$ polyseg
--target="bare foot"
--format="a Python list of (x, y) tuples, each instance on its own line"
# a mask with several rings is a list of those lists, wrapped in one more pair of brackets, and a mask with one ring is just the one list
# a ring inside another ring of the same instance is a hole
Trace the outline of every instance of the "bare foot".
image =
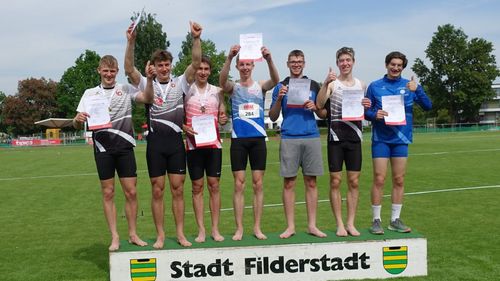
[(119, 248), (120, 244), (119, 237), (114, 237), (114, 239), (113, 237), (110, 245), (108, 249), (110, 251), (117, 251)]
[(205, 241), (205, 236), (204, 234), (200, 234), (195, 238), (195, 242), (200, 243), (206, 242)]
[(157, 237), (157, 239), (155, 243), (153, 244), (153, 248), (158, 249), (162, 249), (164, 245), (164, 237)]
[(213, 229), (211, 236), (213, 240), (217, 242), (221, 242), (224, 241), (224, 237), (217, 231), (214, 231)]
[(336, 236), (340, 237), (344, 237), (348, 236), (348, 233), (344, 226), (339, 226), (338, 228), (337, 226)]
[(257, 239), (262, 240), (266, 240), (267, 238), (268, 237), (264, 234), (263, 234), (261, 230), (254, 230), (254, 234)]
[(287, 228), (279, 237), (282, 239), (286, 239), (294, 235), (296, 230)]
[(137, 235), (131, 235), (129, 238), (129, 243), (132, 244), (136, 244), (134, 245), (140, 246), (142, 247), (147, 245), (147, 243), (139, 238)]
[(315, 236), (320, 238), (324, 238), (328, 236), (327, 235), (321, 231), (316, 227), (312, 227), (311, 229), (311, 226), (308, 230), (308, 233)]
[(353, 226), (348, 226), (346, 229), (347, 233), (352, 236), (360, 236), (360, 232)]
[(242, 240), (243, 232), (243, 230), (236, 230), (235, 234), (233, 235), (232, 240), (237, 241), (238, 241)]
[(178, 243), (182, 246), (185, 247), (189, 247), (193, 244), (192, 243), (188, 241), (185, 237), (179, 237), (178, 239)]

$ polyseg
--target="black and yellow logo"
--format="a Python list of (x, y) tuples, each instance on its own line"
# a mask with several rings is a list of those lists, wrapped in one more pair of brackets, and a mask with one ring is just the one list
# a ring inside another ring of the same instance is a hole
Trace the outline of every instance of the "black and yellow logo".
[(132, 281), (155, 281), (157, 274), (156, 258), (151, 258), (147, 259), (130, 259), (130, 272)]
[(398, 246), (396, 247), (383, 247), (383, 264), (384, 268), (388, 273), (393, 274), (399, 274), (405, 270), (407, 266), (408, 260), (408, 246)]

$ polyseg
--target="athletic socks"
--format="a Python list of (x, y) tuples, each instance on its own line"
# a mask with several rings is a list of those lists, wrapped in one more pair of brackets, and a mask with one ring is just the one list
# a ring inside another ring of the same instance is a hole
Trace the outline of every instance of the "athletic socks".
[(396, 220), (396, 219), (400, 218), (401, 208), (402, 210), (402, 204), (392, 204), (391, 223), (392, 222)]
[(379, 219), (380, 221), (381, 219), (381, 210), (382, 206), (380, 205), (372, 205), (372, 210), (373, 220)]

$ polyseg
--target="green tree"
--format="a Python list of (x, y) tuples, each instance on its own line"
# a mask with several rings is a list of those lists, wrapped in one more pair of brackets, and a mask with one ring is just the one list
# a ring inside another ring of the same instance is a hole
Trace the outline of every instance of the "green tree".
[[(224, 52), (218, 52), (214, 42), (208, 39), (204, 40), (201, 40), (202, 54), (210, 59), (211, 63), (211, 73), (208, 79), (208, 82), (213, 85), (219, 85), (219, 74), (222, 68), (226, 58)], [(182, 74), (191, 62), (192, 42), (193, 38), (189, 31), (181, 45), (181, 50), (178, 55), (179, 60), (175, 65), (172, 71), (174, 75), (178, 76)], [(228, 98), (225, 94), (225, 99), (226, 109), (229, 110), (230, 108), (228, 105)]]
[(56, 93), (57, 83), (51, 80), (30, 78), (25, 80), (20, 81), (18, 85), (18, 94), (13, 96), (7, 96), (2, 103), (2, 119), (7, 127), (8, 132), (16, 135), (21, 134), (31, 134), (40, 130), (39, 126), (34, 124), (34, 122), (48, 118), (55, 117), (57, 110), (57, 106), (55, 97)]
[[(134, 63), (137, 69), (145, 76), (144, 72), (147, 61), (150, 60), (151, 54), (158, 49), (166, 50), (171, 45), (167, 39), (167, 34), (162, 29), (162, 24), (156, 21), (156, 14), (152, 14), (144, 12), (139, 23), (136, 28), (137, 35), (136, 38), (134, 58)], [(141, 132), (141, 125), (145, 123), (146, 119), (145, 108), (143, 105), (138, 105), (134, 103), (133, 106), (133, 121), (136, 132)], [(131, 19), (134, 20), (138, 18), (139, 14), (137, 11)]]
[(100, 56), (95, 51), (87, 50), (75, 60), (75, 65), (67, 69), (64, 73), (57, 86), (56, 97), (58, 108), (58, 117), (62, 117), (71, 118), (75, 116), (78, 104), (85, 90), (99, 85), (100, 81), (100, 77), (97, 71), (100, 59)]
[(6, 97), (7, 97), (5, 93), (2, 91), (0, 91), (0, 132), (5, 132), (6, 128), (6, 127), (3, 121), (2, 114), (3, 103)]
[(491, 87), (492, 83), (500, 73), (496, 65), (495, 57), (492, 53), (493, 49), (492, 43), (480, 38), (474, 38), (470, 40), (463, 30), (450, 24), (439, 26), (425, 52), (427, 58), (431, 64), (431, 68), (427, 67), (421, 58), (416, 59), (412, 69), (420, 78), (432, 100), (435, 114), (442, 109), (447, 109), (452, 122), (476, 122), (479, 116), (478, 112), (482, 103), (492, 98), (495, 94)]

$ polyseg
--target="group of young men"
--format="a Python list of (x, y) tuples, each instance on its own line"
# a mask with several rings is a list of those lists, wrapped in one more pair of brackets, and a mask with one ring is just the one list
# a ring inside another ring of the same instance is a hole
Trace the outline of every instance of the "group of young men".
[[(294, 50), (289, 53), (287, 64), (289, 75), (281, 83), (269, 49), (262, 47), (261, 53), (269, 68), (269, 80), (255, 81), (252, 77), (254, 61), (239, 60), (240, 45), (232, 46), (220, 74), (219, 87), (208, 83), (211, 67), (210, 59), (202, 56), (200, 36), (203, 28), (197, 23), (190, 23), (193, 40), (191, 63), (180, 77), (172, 77), (172, 55), (166, 50), (155, 51), (147, 63), (144, 78), (134, 65), (135, 32), (132, 25), (126, 32), (125, 72), (132, 86), (115, 83), (119, 65), (113, 56), (103, 56), (97, 69), (101, 77), (101, 85), (86, 91), (82, 97), (74, 121), (74, 126), (80, 129), (90, 116), (85, 98), (102, 95), (108, 102), (111, 127), (93, 131), (94, 154), (101, 185), (105, 215), (112, 238), (109, 250), (114, 251), (119, 248), (119, 237), (116, 225), (116, 209), (113, 198), (115, 190), (114, 179), (116, 170), (125, 196), (125, 211), (128, 223), (129, 242), (141, 246), (147, 245), (136, 233), (137, 198), (136, 193), (136, 166), (133, 148), (135, 144), (132, 127), (131, 102), (147, 104), (148, 128), (146, 160), (152, 188), (151, 207), (157, 234), (153, 247), (159, 249), (163, 248), (165, 238), (164, 225), (164, 192), (167, 175), (172, 197), (172, 205), (178, 242), (183, 246), (191, 246), (184, 233), (184, 208), (183, 189), (187, 167), (192, 184), (192, 200), (198, 232), (195, 242), (204, 242), (206, 238), (203, 192), (206, 175), (211, 215), (211, 237), (216, 241), (225, 240), (218, 228), (221, 203), (219, 182), (221, 174), (222, 148), (218, 130), (217, 141), (208, 145), (197, 144), (194, 118), (213, 118), (215, 123), (224, 124), (228, 121), (223, 95), (227, 93), (231, 99), (232, 134), (230, 152), (231, 165), (234, 181), (233, 205), (236, 228), (232, 240), (241, 240), (244, 232), (243, 223), (245, 172), (249, 159), (251, 169), (253, 193), (254, 236), (259, 239), (267, 239), (261, 228), (264, 196), (263, 181), (267, 155), (264, 119), (264, 93), (274, 88), (269, 116), (274, 121), (282, 114), (280, 149), (280, 174), (284, 179), (282, 195), (287, 227), (280, 237), (285, 239), (295, 234), (295, 188), (298, 171), (302, 168), (305, 190), (309, 234), (319, 237), (327, 237), (316, 225), (318, 193), (316, 178), (324, 174), (320, 136), (315, 116), (328, 119), (328, 165), (330, 173), (330, 200), (337, 226), (336, 236), (361, 235), (354, 225), (359, 193), (359, 179), (362, 161), (361, 149), (362, 133), (362, 122), (342, 120), (342, 95), (348, 91), (360, 91), (366, 94), (361, 103), (365, 110), (365, 118), (372, 122), (373, 133), (372, 142), (373, 174), (372, 199), (373, 221), (370, 233), (383, 234), (380, 215), (384, 183), (389, 161), (392, 169), (392, 215), (388, 229), (400, 232), (412, 231), (400, 219), (403, 196), (408, 144), (412, 142), (412, 107), (415, 102), (427, 110), (431, 108), (431, 103), (421, 87), (415, 81), (402, 78), (401, 73), (408, 63), (406, 57), (398, 52), (391, 52), (385, 59), (387, 74), (368, 86), (352, 75), (356, 55), (352, 48), (343, 47), (335, 53), (339, 76), (331, 68), (322, 86), (303, 74), (306, 62), (303, 51)], [(399, 95), (404, 99), (406, 125), (388, 126), (383, 119), (389, 114), (382, 108), (382, 96)], [(290, 79), (307, 79), (310, 86), (309, 98), (300, 106), (287, 106)], [(342, 219), (340, 187), (344, 162), (347, 170), (347, 220), (345, 225)], [(229, 80), (229, 71), (234, 58), (240, 79), (235, 82)], [(186, 136), (184, 145), (183, 132)]]

